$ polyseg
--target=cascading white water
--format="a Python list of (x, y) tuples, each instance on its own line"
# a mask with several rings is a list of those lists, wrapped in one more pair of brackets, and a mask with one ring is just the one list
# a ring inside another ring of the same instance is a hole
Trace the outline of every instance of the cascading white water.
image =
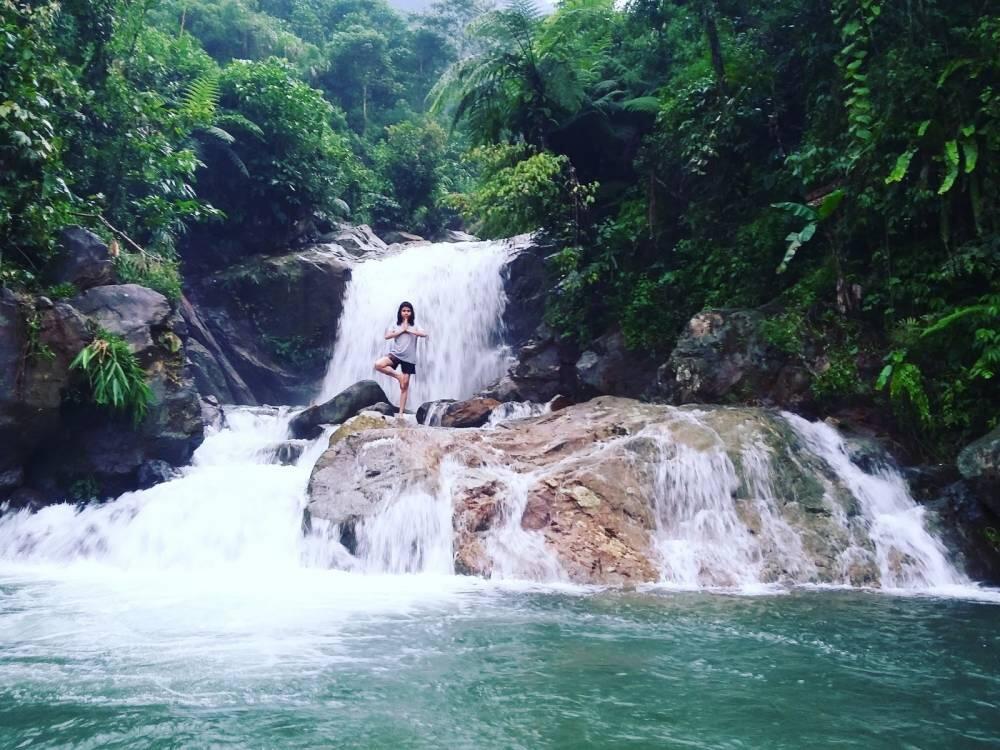
[[(662, 562), (662, 582), (686, 588), (713, 586), (752, 588), (766, 583), (825, 581), (846, 584), (855, 581), (858, 572), (874, 566), (880, 586), (892, 589), (944, 589), (970, 583), (948, 560), (944, 546), (927, 530), (923, 510), (910, 496), (898, 471), (887, 465), (871, 475), (852, 462), (844, 439), (830, 426), (822, 422), (813, 423), (788, 413), (782, 415), (802, 441), (807, 457), (824, 465), (859, 506), (860, 518), (850, 518), (835, 496), (837, 489), (816, 467), (810, 469), (824, 497), (822, 507), (803, 513), (795, 511), (799, 521), (793, 526), (780, 510), (788, 501), (797, 506), (796, 498), (782, 497), (775, 485), (775, 455), (752, 429), (741, 436), (735, 460), (733, 450), (698, 412), (676, 412), (666, 432), (652, 435), (662, 453), (655, 484), (657, 519), (656, 543)], [(821, 572), (804, 548), (811, 534), (811, 545), (838, 545), (836, 568)], [(821, 529), (813, 530), (806, 518), (815, 511), (825, 520)], [(836, 534), (836, 539), (816, 540), (823, 533)]]
[(142, 491), (127, 493), (111, 503), (90, 505), (80, 509), (68, 504), (53, 505), (36, 512), (9, 513), (0, 518), (0, 559), (11, 561), (37, 561), (67, 563), (83, 559), (100, 561), (121, 569), (204, 569), (233, 566), (243, 569), (300, 568), (303, 556), (301, 518), (309, 472), (323, 448), (323, 439), (314, 441), (293, 466), (262, 462), (262, 457), (287, 438), (288, 410), (269, 411), (250, 408), (231, 408), (226, 411), (228, 426), (208, 436), (180, 477)]
[[(825, 422), (810, 422), (792, 413), (784, 413), (785, 418), (814, 453), (824, 461), (858, 501), (866, 522), (868, 535), (873, 543), (882, 586), (888, 588), (939, 588), (969, 584), (968, 580), (948, 560), (945, 548), (927, 529), (924, 509), (913, 500), (901, 475), (893, 467), (881, 466), (874, 474), (865, 472), (850, 459), (848, 448), (838, 432)], [(847, 560), (855, 550), (847, 549), (844, 556)]]
[[(449, 459), (441, 462), (436, 490), (394, 487), (378, 512), (355, 525), (356, 557), (340, 545), (340, 529), (319, 525), (304, 537), (300, 528), (310, 470), (326, 446), (325, 436), (311, 442), (290, 466), (280, 462), (290, 414), (284, 410), (226, 408), (227, 426), (209, 436), (179, 478), (106, 504), (83, 508), (61, 505), (0, 516), (0, 564), (100, 562), (123, 570), (230, 570), (238, 573), (332, 567), (367, 573), (453, 573), (453, 489), (463, 482), (471, 468)], [(936, 589), (969, 583), (949, 562), (941, 543), (926, 529), (922, 510), (909, 496), (901, 476), (889, 466), (869, 475), (852, 462), (843, 440), (831, 426), (783, 415), (802, 443), (817, 484), (835, 492), (827, 473), (856, 500), (861, 516), (850, 518), (836, 501), (827, 503), (836, 537), (838, 569), (819, 571), (805, 548), (809, 531), (787, 515), (788, 491), (776, 481), (774, 449), (753, 425), (722, 437), (705, 411), (674, 410), (666, 421), (615, 441), (646, 440), (657, 446), (652, 481), (656, 529), (653, 536), (664, 583), (688, 588), (749, 587), (771, 582), (856, 581), (851, 569), (874, 564), (878, 583), (887, 588)], [(469, 395), (503, 371), (506, 354), (501, 341), (504, 298), (501, 272), (508, 253), (502, 243), (461, 243), (418, 247), (359, 264), (349, 288), (337, 343), (324, 386), (323, 399), (360, 379), (371, 378), (371, 363), (386, 349), (382, 334), (403, 298), (415, 303), (419, 324), (432, 334), (418, 367), (410, 403)], [(521, 527), (530, 486), (540, 477), (511, 469), (498, 454), (474, 469), (497, 485), (498, 517), (484, 541), (493, 576), (555, 582), (567, 577), (541, 534)], [(486, 428), (543, 413), (539, 405), (514, 404), (497, 411)]]
[(501, 273), (510, 253), (503, 241), (489, 242), (441, 243), (408, 248), (402, 252), (363, 261), (354, 269), (346, 294), (338, 334), (319, 400), (327, 400), (359, 380), (376, 379), (395, 404), (400, 390), (393, 380), (372, 370), (374, 361), (385, 354), (389, 346), (383, 335), (394, 324), (398, 305), (405, 300), (414, 304), (417, 327), (428, 331), (429, 337), (420, 341), (416, 375), (411, 380), (407, 407), (415, 409), (423, 402), (445, 398), (465, 399), (503, 374), (507, 361), (507, 351), (503, 345), (503, 316), (506, 300)]

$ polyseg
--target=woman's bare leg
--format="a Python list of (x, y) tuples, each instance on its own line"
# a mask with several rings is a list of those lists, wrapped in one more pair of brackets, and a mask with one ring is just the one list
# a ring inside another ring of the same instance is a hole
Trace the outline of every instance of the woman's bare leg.
[(394, 379), (401, 383), (401, 375), (395, 372), (395, 371), (392, 367), (392, 360), (387, 356), (376, 360), (373, 367), (377, 371)]
[(401, 391), (400, 392), (399, 415), (403, 415), (407, 399), (410, 376), (409, 374), (404, 373), (400, 375), (399, 379)]

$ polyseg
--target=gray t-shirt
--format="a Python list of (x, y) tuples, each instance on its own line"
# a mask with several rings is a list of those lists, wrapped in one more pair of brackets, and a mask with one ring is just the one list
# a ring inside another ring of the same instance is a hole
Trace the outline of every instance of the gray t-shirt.
[[(417, 343), (418, 337), (412, 333), (405, 332), (391, 340), (389, 354), (402, 361), (412, 364), (416, 364), (417, 352)], [(393, 327), (389, 330), (393, 332), (400, 329)]]

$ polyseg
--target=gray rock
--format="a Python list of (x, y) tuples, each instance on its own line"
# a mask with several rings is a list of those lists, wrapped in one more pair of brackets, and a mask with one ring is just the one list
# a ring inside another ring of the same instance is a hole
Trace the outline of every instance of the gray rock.
[(165, 327), (172, 313), (168, 300), (160, 293), (148, 288), (134, 284), (93, 287), (69, 301), (72, 306), (96, 322), (100, 327), (124, 338), (133, 352), (140, 356), (148, 354), (156, 345), (154, 336)]
[(145, 489), (170, 480), (179, 475), (175, 468), (165, 461), (157, 459), (143, 462), (138, 468), (137, 477), (137, 487)]
[(621, 331), (613, 330), (592, 342), (591, 348), (581, 354), (575, 365), (577, 380), (584, 395), (610, 395), (642, 398), (652, 392), (656, 383), (656, 364), (647, 352), (629, 352)]
[(217, 430), (221, 429), (226, 425), (225, 414), (218, 401), (214, 396), (208, 395), (201, 398), (201, 407), (202, 421), (206, 429), (211, 428)]
[[(24, 468), (37, 448), (60, 430), (62, 399), (71, 382), (70, 362), (90, 339), (85, 319), (65, 302), (37, 312), (29, 300), (19, 298), (7, 289), (0, 289), (0, 447), (0, 472), (9, 478), (0, 491), (0, 499), (13, 488), (13, 477), (24, 477)], [(28, 319), (33, 319), (35, 334), (29, 337)]]
[(691, 319), (680, 336), (668, 360), (657, 371), (657, 389), (659, 396), (672, 403), (765, 403), (800, 411), (813, 409), (813, 396), (809, 387), (811, 379), (803, 364), (768, 344), (761, 332), (761, 325), (769, 313), (763, 310), (722, 309), (701, 311)]
[[(202, 320), (190, 301), (182, 296), (179, 307), (190, 334), (188, 354), (191, 361), (196, 381), (203, 394), (221, 396), (220, 403), (255, 406), (259, 404), (250, 389), (228, 359), (215, 337)], [(222, 380), (218, 379), (218, 373), (215, 368), (222, 374)], [(205, 358), (202, 352), (207, 352), (210, 358)]]
[(307, 511), (309, 518), (320, 518), (335, 524), (351, 524), (373, 512), (385, 498), (401, 487), (430, 483), (433, 469), (420, 450), (400, 453), (392, 440), (372, 442), (373, 438), (394, 436), (395, 429), (376, 429), (349, 435), (324, 453), (313, 469), (308, 486), (310, 501)]
[(323, 243), (335, 243), (352, 256), (357, 257), (382, 253), (387, 249), (387, 244), (375, 234), (368, 225), (361, 225), (355, 226), (347, 224), (341, 224), (335, 231), (322, 235), (318, 240)]
[(960, 472), (965, 479), (986, 480), (1000, 483), (1000, 426), (986, 435), (971, 443), (961, 450), (958, 457), (957, 464)]
[(233, 396), (221, 365), (208, 349), (195, 339), (189, 339), (186, 345), (186, 352), (191, 365), (191, 373), (199, 393), (203, 396), (210, 396), (216, 399), (218, 403), (238, 403)]
[(387, 402), (379, 402), (367, 408), (366, 411), (372, 411), (387, 416), (394, 416), (398, 414), (398, 408)]
[(445, 229), (435, 234), (432, 238), (434, 242), (449, 242), (453, 243), (462, 242), (479, 241), (478, 237), (462, 231), (449, 229)]
[(294, 465), (302, 456), (309, 441), (299, 440), (291, 440), (275, 444), (263, 449), (260, 453), (261, 458), (264, 462), (285, 465)]
[(80, 226), (72, 226), (64, 229), (60, 236), (60, 252), (49, 273), (49, 281), (54, 284), (70, 282), (82, 291), (98, 286), (114, 284), (114, 272), (112, 260), (107, 245), (95, 234)]
[(388, 398), (376, 381), (368, 380), (355, 383), (325, 403), (309, 407), (294, 417), (289, 424), (289, 431), (294, 438), (307, 439), (314, 439), (322, 433), (322, 424), (341, 424), (361, 411), (381, 402), (388, 402)]
[(504, 287), (509, 303), (505, 308), (503, 318), (508, 342), (515, 347), (522, 346), (530, 340), (538, 327), (542, 324), (549, 287), (543, 256), (548, 251), (529, 242), (522, 242), (514, 245), (511, 251), (511, 257), (504, 269)]
[(418, 235), (398, 230), (392, 230), (382, 234), (382, 240), (389, 245), (396, 244), (405, 244), (417, 242), (425, 242), (424, 238)]
[(187, 306), (182, 300), (181, 308), (195, 338), (212, 354), (222, 369), (236, 403), (307, 404), (315, 394), (326, 368), (342, 311), (343, 296), (351, 274), (351, 265), (329, 249), (314, 248), (306, 251), (274, 257), (257, 257), (203, 279), (191, 288)]

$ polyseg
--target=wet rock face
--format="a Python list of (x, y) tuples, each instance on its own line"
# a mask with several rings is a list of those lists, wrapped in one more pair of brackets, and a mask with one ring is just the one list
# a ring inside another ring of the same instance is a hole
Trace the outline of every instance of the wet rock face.
[(308, 517), (340, 524), (347, 534), (361, 521), (370, 530), (408, 490), (444, 499), (452, 508), (455, 570), (480, 575), (562, 578), (583, 583), (631, 584), (659, 580), (726, 586), (748, 581), (879, 583), (880, 570), (858, 503), (826, 466), (802, 446), (787, 422), (763, 410), (722, 408), (690, 410), (604, 397), (493, 430), (455, 430), (370, 423), (331, 443), (314, 470), (309, 487)]
[(587, 395), (609, 395), (642, 398), (653, 393), (656, 382), (656, 364), (648, 352), (627, 350), (624, 337), (620, 331), (613, 330), (595, 340), (588, 349), (581, 354), (575, 365), (577, 379), (581, 392)]
[(114, 283), (114, 271), (108, 247), (97, 235), (79, 226), (70, 226), (60, 234), (60, 253), (50, 272), (49, 279), (52, 284), (71, 283), (80, 290)]
[(342, 310), (344, 292), (351, 276), (351, 259), (343, 251), (321, 247), (274, 257), (256, 257), (202, 279), (191, 287), (188, 305), (181, 306), (194, 338), (211, 357), (201, 354), (196, 364), (199, 382), (212, 383), (210, 392), (224, 401), (240, 403), (308, 404), (325, 372)]
[[(0, 454), (1, 494), (19, 489), (35, 498), (34, 503), (75, 497), (73, 487), (82, 483), (102, 497), (136, 488), (159, 475), (147, 469), (161, 462), (172, 467), (186, 465), (204, 436), (200, 398), (187, 372), (183, 338), (187, 331), (164, 297), (151, 289), (131, 284), (93, 287), (67, 303), (42, 304), (4, 292), (0, 298), (0, 438), (5, 448)], [(87, 401), (83, 377), (68, 366), (100, 327), (123, 337), (142, 365), (153, 397), (144, 420), (137, 426), (125, 415), (100, 408)]]
[[(959, 454), (957, 463), (959, 470), (964, 478), (971, 480), (982, 480), (996, 483), (1000, 488), (1000, 426), (986, 435), (965, 447)], [(998, 500), (998, 512), (1000, 512), (1000, 500)]]
[(544, 263), (545, 250), (532, 244), (526, 239), (515, 245), (512, 251), (513, 256), (505, 268), (504, 277), (504, 285), (509, 303), (504, 311), (504, 322), (508, 341), (513, 347), (521, 346), (533, 337), (538, 326), (542, 323), (545, 310), (545, 301), (548, 290), (547, 275)]
[(662, 365), (657, 374), (659, 395), (672, 403), (728, 403), (753, 402), (773, 404), (797, 410), (810, 406), (812, 400), (808, 374), (802, 366), (789, 361), (789, 356), (768, 345), (761, 334), (761, 324), (766, 316), (760, 310), (707, 310), (694, 315), (680, 336), (667, 362)]
[(486, 398), (475, 398), (453, 403), (447, 406), (441, 419), (441, 426), (459, 428), (478, 427), (486, 424), (493, 410), (501, 404), (498, 400)]

